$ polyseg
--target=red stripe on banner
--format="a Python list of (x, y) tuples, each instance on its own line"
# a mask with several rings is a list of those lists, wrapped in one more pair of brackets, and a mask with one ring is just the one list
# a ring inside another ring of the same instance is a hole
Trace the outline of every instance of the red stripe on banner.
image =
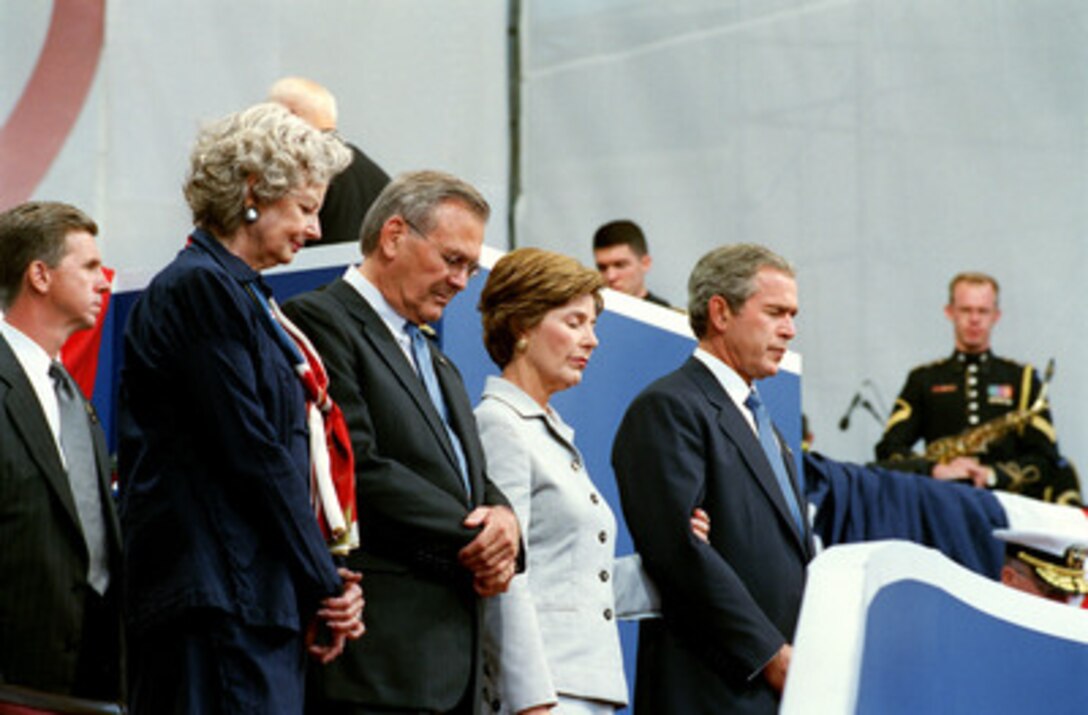
[(36, 66), (18, 102), (0, 133), (0, 211), (29, 199), (55, 159), (80, 114), (94, 77), (103, 44), (105, 9), (105, 0), (55, 0), (48, 33)]

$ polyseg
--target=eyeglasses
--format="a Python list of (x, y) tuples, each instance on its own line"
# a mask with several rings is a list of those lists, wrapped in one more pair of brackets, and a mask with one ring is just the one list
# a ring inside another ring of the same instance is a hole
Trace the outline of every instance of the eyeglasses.
[[(439, 253), (449, 272), (455, 275), (464, 272), (469, 280), (479, 274), (481, 265), (463, 255), (439, 249)], [(416, 227), (414, 223), (402, 215), (401, 217), (410, 230), (421, 238), (437, 247), (432, 238)]]

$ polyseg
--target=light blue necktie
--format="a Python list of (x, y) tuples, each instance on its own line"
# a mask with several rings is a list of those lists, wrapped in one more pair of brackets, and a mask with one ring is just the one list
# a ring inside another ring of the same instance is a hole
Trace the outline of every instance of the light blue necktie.
[(456, 456), (462, 481), (467, 493), (471, 493), (467, 472), (467, 464), (461, 442), (451, 426), (449, 420), (448, 412), (434, 368), (427, 339), (415, 324), (406, 321), (405, 329), (410, 338), (412, 351), (417, 370), (431, 400), (442, 419)]
[(760, 443), (776, 477), (777, 481), (799, 533), (803, 537), (804, 533), (803, 523), (799, 504), (788, 475), (781, 449), (779, 445), (768, 412), (754, 386), (745, 402), (745, 406), (752, 412), (755, 419)]
[(87, 409), (78, 393), (78, 389), (67, 372), (59, 362), (53, 362), (49, 369), (49, 374), (53, 381), (58, 403), (60, 422), (60, 440), (66, 466), (67, 474), (89, 555), (88, 582), (99, 595), (104, 594), (109, 582), (109, 572), (103, 511), (98, 479), (97, 466)]

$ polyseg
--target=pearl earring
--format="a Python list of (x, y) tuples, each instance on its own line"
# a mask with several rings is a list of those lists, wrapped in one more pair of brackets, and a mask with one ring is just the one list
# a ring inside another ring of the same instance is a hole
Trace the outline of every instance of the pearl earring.
[(246, 223), (253, 223), (257, 221), (259, 217), (259, 213), (257, 209), (253, 206), (247, 206), (244, 211), (243, 216)]
[(515, 350), (518, 352), (525, 352), (528, 346), (528, 342), (527, 338), (523, 337), (517, 340), (515, 344)]

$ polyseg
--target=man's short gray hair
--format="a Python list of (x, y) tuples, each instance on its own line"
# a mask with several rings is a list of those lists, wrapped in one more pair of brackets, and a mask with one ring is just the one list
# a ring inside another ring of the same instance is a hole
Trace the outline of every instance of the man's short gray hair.
[(452, 175), (437, 171), (416, 171), (401, 174), (394, 178), (377, 197), (364, 218), (360, 232), (361, 249), (364, 256), (369, 256), (378, 246), (382, 227), (391, 217), (398, 215), (404, 218), (409, 224), (426, 233), (434, 227), (433, 211), (445, 202), (459, 202), (485, 223), (491, 214), (489, 204), (472, 185)]
[(764, 246), (753, 244), (734, 244), (717, 248), (704, 255), (697, 263), (690, 276), (688, 284), (689, 303), (688, 307), (689, 323), (697, 338), (702, 338), (706, 333), (708, 317), (708, 302), (715, 295), (722, 296), (733, 313), (738, 312), (755, 291), (755, 276), (762, 268), (770, 268), (792, 276), (796, 275), (792, 265), (785, 259)]

